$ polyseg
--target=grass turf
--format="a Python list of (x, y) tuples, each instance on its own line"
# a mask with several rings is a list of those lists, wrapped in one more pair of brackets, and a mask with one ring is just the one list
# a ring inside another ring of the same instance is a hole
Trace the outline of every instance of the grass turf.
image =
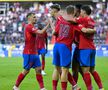
[[(22, 70), (23, 61), (22, 58), (18, 57), (19, 58), (15, 57), (13, 58), (0, 58), (0, 90), (12, 90), (12, 88), (15, 82), (18, 75)], [(107, 66), (108, 62), (108, 57), (97, 57), (96, 60), (96, 69), (99, 73), (101, 77), (105, 90), (108, 90), (108, 64)], [(39, 86), (36, 80), (35, 76), (35, 72), (32, 68), (30, 72), (31, 73), (29, 73), (21, 84), (20, 86), (20, 90), (39, 90)], [(45, 86), (47, 89), (48, 90), (52, 90), (52, 74), (53, 70), (52, 59), (50, 58), (46, 58), (46, 66), (45, 70), (47, 74), (48, 75), (44, 76), (44, 80)], [(79, 76), (78, 84), (82, 89), (80, 90), (86, 90), (85, 85), (83, 81), (81, 76)], [(98, 90), (98, 88), (96, 84), (93, 79), (94, 78), (92, 78), (94, 90)], [(68, 89), (66, 90), (71, 90), (71, 86), (68, 82)], [(58, 90), (62, 90), (60, 88), (60, 81), (58, 85)]]

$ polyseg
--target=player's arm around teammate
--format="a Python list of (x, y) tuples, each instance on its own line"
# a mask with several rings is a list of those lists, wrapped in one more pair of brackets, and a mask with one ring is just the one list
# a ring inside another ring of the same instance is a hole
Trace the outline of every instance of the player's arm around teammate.
[[(91, 90), (93, 89), (91, 79), (90, 72), (91, 74), (94, 78), (99, 88), (99, 90), (103, 90), (103, 86), (99, 75), (98, 74), (95, 70), (95, 57), (96, 51), (95, 46), (93, 42), (93, 38), (94, 34), (96, 31), (94, 28), (94, 24), (95, 24), (94, 20), (89, 16), (91, 12), (91, 10), (89, 6), (83, 6), (81, 9), (81, 15), (82, 17), (78, 20), (80, 20), (82, 25), (86, 28), (88, 28), (88, 30), (83, 29), (82, 31), (86, 34), (81, 33), (80, 36), (80, 42), (79, 47), (80, 51), (79, 58), (80, 64), (83, 74), (83, 79), (86, 85), (87, 89), (87, 90)], [(83, 56), (84, 54), (85, 56), (85, 57)]]
[[(62, 90), (66, 90), (67, 86), (67, 80), (70, 80), (68, 79), (69, 77), (68, 78), (69, 73), (68, 75), (69, 71), (69, 66), (71, 62), (71, 45), (73, 42), (74, 32), (74, 28), (73, 30), (74, 26), (72, 25), (71, 27), (71, 23), (67, 21), (70, 20), (72, 18), (73, 18), (74, 7), (72, 6), (68, 6), (66, 9), (66, 17), (65, 15), (62, 17), (58, 17), (57, 23), (55, 24), (57, 24), (55, 28), (54, 34), (56, 35), (56, 42), (54, 46), (53, 53), (53, 63), (55, 66), (55, 68), (53, 74), (53, 82), (57, 82), (59, 78), (59, 74), (62, 74), (60, 75), (61, 83)], [(74, 85), (76, 85), (76, 84), (73, 78), (71, 74), (70, 76), (71, 81), (72, 79), (71, 83), (73, 83), (73, 81), (74, 81)], [(77, 86), (72, 88), (74, 89), (72, 90), (80, 90), (80, 87), (79, 89)], [(52, 90), (57, 90), (54, 88), (58, 88), (57, 87), (55, 84), (55, 83), (52, 84), (54, 85), (53, 88), (55, 89)], [(63, 49), (63, 47), (62, 44), (65, 45)], [(65, 41), (66, 39), (66, 43)]]

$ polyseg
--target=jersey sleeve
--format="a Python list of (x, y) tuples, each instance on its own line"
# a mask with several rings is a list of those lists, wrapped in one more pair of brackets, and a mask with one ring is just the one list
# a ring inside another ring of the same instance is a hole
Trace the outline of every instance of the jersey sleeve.
[(73, 29), (79, 32), (81, 32), (81, 30), (84, 26), (80, 24), (79, 25), (75, 25)]
[(31, 33), (37, 33), (38, 29), (34, 27), (31, 29)]
[(86, 28), (90, 28), (93, 29), (95, 26), (95, 21), (91, 19), (91, 20), (88, 21), (88, 27)]
[(82, 23), (82, 19), (83, 18), (79, 17), (75, 19), (78, 24), (81, 24)]
[(27, 28), (29, 32), (34, 34), (35, 32), (36, 34), (38, 29), (32, 26), (27, 25), (29, 26), (25, 27)]

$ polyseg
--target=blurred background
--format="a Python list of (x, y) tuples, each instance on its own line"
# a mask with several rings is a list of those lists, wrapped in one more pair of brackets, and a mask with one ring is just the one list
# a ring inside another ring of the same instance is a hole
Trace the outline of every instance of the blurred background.
[[(49, 10), (51, 5), (57, 3), (61, 5), (62, 9), (63, 9), (68, 5), (72, 4), (73, 5), (80, 4), (84, 5), (82, 4), (90, 5), (93, 11), (91, 16), (96, 22), (96, 26), (97, 33), (96, 33), (94, 38), (94, 42), (96, 46), (97, 54), (95, 55), (100, 56), (108, 56), (108, 0), (67, 0), (62, 0), (60, 1), (56, 0), (52, 1), (48, 0), (49, 1), (43, 0), (39, 1), (33, 0), (16, 0), (18, 1), (8, 0), (10, 1), (2, 0), (2, 1), (0, 0), (0, 57), (12, 57), (21, 56), (24, 44), (24, 23), (26, 23), (26, 17), (27, 13), (32, 11), (33, 12), (38, 16), (38, 21), (37, 25), (35, 26), (38, 27), (38, 22), (40, 24), (41, 21), (42, 26), (44, 26), (46, 22), (46, 18), (49, 17), (50, 17)], [(47, 56), (52, 56), (52, 50), (54, 42), (54, 38), (52, 36), (52, 31), (50, 27), (48, 29), (48, 47), (49, 53), (48, 51)]]

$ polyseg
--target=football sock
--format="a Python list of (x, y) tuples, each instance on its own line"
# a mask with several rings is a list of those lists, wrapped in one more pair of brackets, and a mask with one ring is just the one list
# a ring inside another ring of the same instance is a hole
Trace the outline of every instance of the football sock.
[(77, 83), (78, 79), (78, 75), (73, 74), (73, 77), (76, 83)]
[(76, 85), (76, 83), (73, 77), (69, 71), (68, 73), (68, 80), (72, 85), (72, 86)]
[(44, 70), (45, 66), (45, 60), (46, 59), (42, 58), (42, 70)]
[(91, 80), (90, 73), (84, 73), (83, 75), (83, 79), (86, 85), (87, 89), (88, 90), (92, 90), (92, 85)]
[(62, 90), (67, 90), (67, 82), (61, 82), (61, 86)]
[(58, 80), (54, 80), (52, 81), (53, 85), (53, 90), (57, 90), (57, 88)]
[(20, 83), (21, 83), (25, 76), (23, 73), (20, 73), (16, 81), (16, 85), (15, 83), (16, 87), (19, 87)]
[(94, 78), (94, 79), (96, 82), (99, 88), (100, 89), (104, 88), (103, 87), (99, 74), (95, 71), (92, 73), (92, 75)]
[(41, 74), (36, 74), (36, 78), (39, 84), (40, 88), (40, 89), (44, 88), (43, 78)]

